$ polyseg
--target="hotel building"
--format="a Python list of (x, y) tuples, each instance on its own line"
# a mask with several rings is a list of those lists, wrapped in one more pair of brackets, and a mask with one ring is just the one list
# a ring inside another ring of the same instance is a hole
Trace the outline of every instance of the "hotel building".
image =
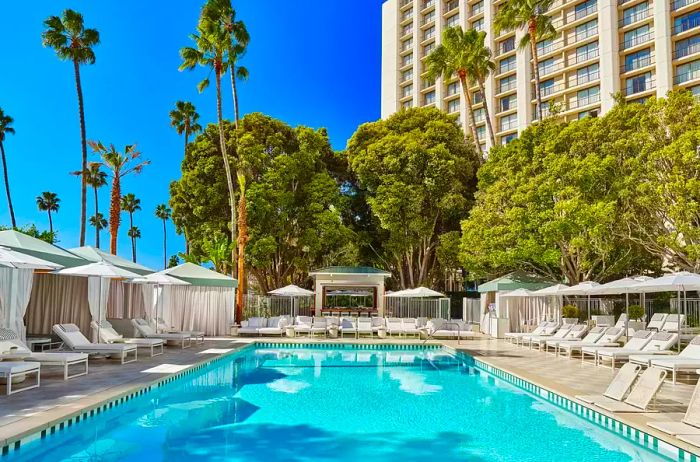
[[(613, 95), (619, 92), (629, 101), (642, 101), (652, 95), (664, 96), (672, 87), (679, 86), (700, 93), (700, 0), (556, 0), (548, 12), (558, 33), (554, 40), (543, 41), (537, 44), (544, 116), (553, 107), (568, 120), (604, 113), (614, 105)], [(519, 50), (517, 46), (525, 30), (496, 33), (493, 24), (496, 13), (505, 0), (386, 0), (382, 7), (382, 117), (387, 117), (402, 108), (433, 106), (451, 114), (458, 114), (460, 122), (467, 120), (465, 101), (456, 78), (431, 82), (424, 79), (425, 58), (440, 42), (443, 29), (458, 25), (487, 32), (486, 40), (497, 68), (488, 79), (484, 95), (474, 86), (474, 108), (479, 140), (485, 150), (490, 147), (483, 106), (484, 100), (488, 102), (497, 143), (505, 144), (537, 118), (534, 82), (529, 49)]]

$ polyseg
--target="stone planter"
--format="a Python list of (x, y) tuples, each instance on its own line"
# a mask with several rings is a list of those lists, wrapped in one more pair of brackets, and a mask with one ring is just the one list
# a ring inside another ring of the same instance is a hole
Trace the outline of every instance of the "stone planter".
[(377, 332), (377, 334), (378, 338), (383, 339), (384, 339), (387, 337), (387, 333), (386, 328), (382, 327), (380, 327)]
[(565, 324), (574, 325), (578, 323), (578, 318), (562, 318), (562, 322)]
[(287, 326), (285, 329), (285, 331), (286, 337), (293, 338), (294, 338), (296, 334), (294, 326)]
[(328, 337), (331, 338), (338, 338), (338, 334), (339, 332), (337, 327), (333, 326), (333, 327), (328, 328), (327, 333)]

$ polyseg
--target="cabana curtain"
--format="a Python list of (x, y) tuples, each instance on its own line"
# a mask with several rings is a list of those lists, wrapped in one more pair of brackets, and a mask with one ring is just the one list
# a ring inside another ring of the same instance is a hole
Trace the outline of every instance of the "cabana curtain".
[(30, 298), (26, 313), (27, 331), (33, 334), (50, 335), (54, 324), (69, 322), (76, 323), (83, 333), (89, 333), (91, 316), (88, 304), (88, 283), (87, 278), (48, 274), (35, 274)]
[(204, 331), (206, 335), (227, 335), (230, 327), (234, 305), (234, 288), (228, 287), (196, 286), (164, 286), (160, 288), (162, 299), (161, 314), (167, 324), (183, 331)]
[(17, 332), (21, 339), (26, 339), (26, 328), (24, 322), (24, 318), (32, 289), (33, 281), (33, 269), (0, 268), (0, 309), (2, 313), (1, 321), (3, 326)]

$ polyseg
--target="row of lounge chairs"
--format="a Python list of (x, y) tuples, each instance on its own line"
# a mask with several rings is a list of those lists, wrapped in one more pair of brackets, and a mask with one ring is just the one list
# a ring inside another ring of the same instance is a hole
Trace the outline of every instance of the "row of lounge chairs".
[[(99, 324), (93, 320), (91, 327), (97, 335), (98, 342), (94, 343), (87, 339), (75, 324), (57, 324), (52, 327), (53, 332), (60, 338), (60, 350), (33, 352), (19, 337), (15, 331), (0, 327), (0, 368), (0, 378), (5, 379), (7, 395), (35, 388), (40, 386), (40, 372), (42, 366), (59, 366), (63, 368), (64, 381), (70, 379), (88, 374), (88, 360), (90, 355), (96, 355), (118, 359), (122, 365), (138, 360), (138, 348), (149, 349), (151, 357), (161, 354), (166, 343), (173, 342), (185, 349), (193, 342), (204, 342), (204, 333), (195, 331), (179, 332), (167, 328), (159, 322), (159, 326), (168, 332), (159, 333), (144, 319), (133, 319), (132, 324), (141, 336), (136, 338), (126, 338), (119, 334), (108, 321), (103, 321)], [(34, 376), (35, 382), (13, 391), (13, 381), (21, 375), (25, 380)]]
[(381, 330), (385, 330), (388, 336), (406, 337), (411, 336), (418, 337), (422, 334), (437, 338), (465, 338), (473, 335), (470, 324), (464, 322), (460, 320), (446, 320), (438, 318), (429, 319), (425, 318), (367, 317), (299, 316), (277, 316), (268, 318), (260, 317), (253, 317), (243, 322), (238, 331), (240, 335), (252, 335), (256, 336), (275, 335), (284, 336), (288, 327), (293, 327), (295, 335), (322, 336), (326, 337), (331, 329), (337, 329), (340, 336), (352, 335), (357, 338), (364, 335), (374, 337)]

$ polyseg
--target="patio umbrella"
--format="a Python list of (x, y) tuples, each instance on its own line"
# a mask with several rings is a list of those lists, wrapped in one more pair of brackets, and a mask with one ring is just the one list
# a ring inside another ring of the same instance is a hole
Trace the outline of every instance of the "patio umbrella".
[(99, 285), (98, 325), (97, 340), (99, 341), (101, 324), (103, 313), (106, 312), (106, 306), (103, 307), (103, 303), (106, 305), (108, 292), (103, 294), (103, 279), (134, 279), (142, 277), (142, 276), (127, 270), (118, 267), (103, 261), (95, 263), (92, 263), (71, 268), (66, 268), (56, 272), (56, 274), (72, 276), (87, 277), (89, 282), (91, 278), (97, 278)]
[(281, 297), (286, 297), (290, 298), (291, 304), (291, 311), (290, 315), (294, 318), (294, 311), (295, 299), (299, 297), (303, 297), (312, 296), (316, 293), (313, 291), (301, 288), (293, 284), (291, 284), (284, 287), (272, 290), (267, 293), (269, 294)]
[(628, 335), (629, 317), (629, 293), (634, 292), (637, 286), (646, 281), (653, 279), (653, 278), (646, 276), (636, 276), (634, 277), (628, 277), (606, 283), (599, 286), (591, 290), (591, 294), (609, 295), (620, 294), (625, 294), (626, 315), (625, 326), (625, 335)]
[(582, 295), (587, 296), (587, 303), (588, 319), (591, 320), (590, 294), (601, 284), (591, 281), (580, 282), (579, 284), (559, 291), (560, 295)]
[(420, 298), (441, 297), (445, 297), (445, 295), (441, 293), (425, 287), (419, 287), (412, 289), (407, 289), (399, 291), (386, 295), (387, 297)]
[[(163, 287), (161, 286), (184, 285), (190, 285), (190, 283), (161, 272), (155, 273), (139, 277), (130, 281), (131, 283), (140, 284), (152, 284), (156, 290)], [(158, 303), (156, 307), (156, 314), (155, 318), (156, 332), (158, 332), (158, 319), (161, 312), (162, 302), (163, 296), (162, 295), (157, 299)]]
[[(532, 292), (532, 297), (551, 297), (559, 303), (554, 304), (558, 306), (559, 310), (561, 310), (561, 306), (563, 304), (561, 301), (562, 291), (571, 288), (568, 285), (559, 283), (542, 289), (537, 290)], [(561, 317), (561, 311), (559, 312), (559, 317)], [(550, 307), (550, 304), (546, 305)]]

